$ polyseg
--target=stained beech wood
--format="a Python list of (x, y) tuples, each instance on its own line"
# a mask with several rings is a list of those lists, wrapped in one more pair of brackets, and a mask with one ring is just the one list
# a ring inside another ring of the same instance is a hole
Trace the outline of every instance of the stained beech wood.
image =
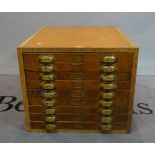
[[(88, 114), (90, 115), (86, 114), (81, 115), (79, 114), (56, 114), (56, 120), (59, 121), (70, 121), (85, 122), (98, 122), (102, 121), (100, 119), (101, 116), (98, 114), (99, 115)], [(30, 113), (30, 119), (32, 122), (35, 121), (44, 121), (45, 119), (45, 114), (43, 113)], [(127, 122), (127, 118), (128, 119), (127, 115), (113, 115), (112, 118), (113, 122)]]
[[(99, 71), (100, 69), (101, 64), (99, 63), (76, 63), (72, 64), (68, 63), (54, 63), (54, 64), (56, 68), (56, 72), (59, 71), (77, 72), (82, 72), (89, 71), (87, 72)], [(120, 73), (120, 72), (124, 73), (124, 72), (126, 73), (131, 72), (132, 66), (132, 64), (128, 63), (122, 63), (124, 64), (118, 63), (117, 66), (117, 72)], [(24, 65), (25, 71), (31, 71), (38, 72), (39, 70), (39, 64), (31, 63), (25, 63)]]
[[(72, 130), (76, 129), (89, 130), (89, 131), (94, 130), (100, 131), (100, 123), (88, 122), (90, 123), (86, 122), (81, 123), (73, 122), (57, 122), (56, 124), (58, 129), (65, 129)], [(122, 123), (113, 123), (112, 130), (126, 130), (127, 126), (127, 125), (128, 124), (124, 123), (120, 122)], [(45, 123), (43, 122), (31, 122), (32, 129), (45, 129)]]
[[(114, 103), (112, 107), (114, 120), (112, 124), (112, 131), (109, 133), (129, 133), (131, 129), (131, 124), (133, 107), (134, 93), (136, 78), (136, 73), (138, 57), (138, 47), (116, 27), (100, 27), (47, 27), (43, 28), (37, 32), (20, 45), (17, 50), (18, 52), (18, 56), (21, 79), (22, 90), (24, 102), (24, 107), (26, 119), (26, 124), (28, 131), (45, 131), (44, 112), (45, 108), (42, 104), (41, 94), (43, 91), (40, 87), (41, 79), (40, 81), (39, 58), (42, 55), (51, 55), (55, 57), (55, 61), (54, 63), (56, 70), (54, 73), (56, 77), (56, 88), (55, 90), (57, 94), (56, 99), (56, 107), (55, 105), (57, 123), (56, 121), (57, 131), (73, 131), (100, 132), (101, 122), (100, 124), (101, 115), (99, 114), (101, 107), (99, 104), (100, 99), (99, 94), (105, 92), (100, 89), (99, 84), (102, 82), (99, 77), (101, 73), (100, 66), (104, 64), (101, 61), (103, 56), (112, 55), (116, 57), (117, 72), (115, 72), (117, 78), (115, 82), (117, 85), (115, 92), (115, 96), (113, 100)], [(83, 83), (78, 85), (76, 82)]]
[[(56, 107), (56, 112), (60, 114), (89, 114), (96, 115), (100, 113), (100, 111), (102, 108), (97, 107), (99, 106), (84, 106), (86, 107), (78, 106), (56, 106), (55, 109)], [(120, 114), (125, 115), (127, 113), (128, 109), (129, 108), (125, 106), (117, 107), (119, 106), (115, 107), (111, 110), (113, 110), (113, 114)], [(42, 106), (29, 106), (29, 109), (30, 113), (44, 113), (44, 107)]]
[[(79, 80), (98, 80), (101, 73), (98, 71), (94, 71), (90, 72), (89, 70), (89, 72), (85, 70), (83, 78), (79, 75), (81, 74), (78, 74), (76, 79)], [(72, 80), (73, 78), (73, 76), (71, 72), (67, 71), (56, 71), (55, 73), (57, 81), (58, 80)], [(25, 71), (26, 80), (38, 80), (40, 77), (40, 73), (38, 72), (29, 71)], [(117, 74), (117, 78), (116, 81), (130, 81), (131, 77), (131, 73), (129, 72), (119, 72), (121, 73)]]
[(25, 75), (24, 68), (24, 64), (22, 56), (22, 50), (20, 49), (17, 50), (18, 58), (19, 66), (20, 76), (21, 84), (22, 92), (24, 103), (25, 118), (26, 122), (26, 127), (28, 131), (31, 131), (30, 117), (29, 115), (28, 100), (26, 88)]
[[(71, 91), (72, 89), (72, 85), (74, 84), (78, 84), (76, 85), (83, 83), (81, 84), (85, 87), (85, 91), (94, 90), (98, 90), (100, 89), (100, 85), (101, 81), (97, 80), (96, 81), (94, 80), (88, 80), (83, 82), (71, 80), (64, 80), (66, 81), (60, 80), (59, 81), (57, 80), (54, 82), (56, 86), (57, 91), (58, 90), (67, 90)], [(39, 80), (28, 80), (26, 83), (28, 89), (38, 89), (42, 88), (40, 86), (41, 81)], [(116, 82), (113, 83), (116, 83), (117, 87), (116, 90), (129, 90), (130, 86), (130, 81), (120, 81)]]
[[(99, 98), (100, 94), (100, 90), (96, 90), (82, 91), (83, 92), (79, 91), (68, 91), (58, 90), (56, 91), (57, 95), (57, 98), (61, 98), (62, 96), (62, 98), (67, 97), (65, 98), (78, 97), (84, 97), (97, 98), (95, 97)], [(27, 89), (27, 92), (28, 98), (37, 98), (41, 96), (42, 92), (45, 92), (41, 89)], [(117, 98), (121, 95), (123, 98), (123, 95), (128, 95), (129, 93), (128, 89), (127, 91), (115, 91), (115, 95)], [(104, 92), (106, 91), (101, 91)]]
[[(56, 103), (57, 105), (66, 106), (77, 106), (79, 105), (83, 107), (84, 106), (88, 106), (99, 105), (99, 99), (97, 97), (95, 98), (90, 97), (86, 98), (87, 97), (83, 98), (76, 98), (76, 97), (71, 99), (69, 98), (56, 98)], [(114, 100), (113, 101), (115, 106), (128, 106), (129, 98), (129, 94), (126, 92), (127, 93), (119, 94), (119, 97), (114, 98)], [(40, 98), (29, 98), (29, 105), (42, 105), (42, 99)]]
[(81, 47), (87, 48), (89, 47), (92, 48), (133, 48), (137, 46), (127, 38), (118, 28), (111, 26), (104, 27), (102, 26), (96, 26), (92, 27), (87, 26), (81, 27), (69, 26), (71, 27), (66, 26), (68, 27), (45, 27), (43, 28), (33, 35), (30, 38), (20, 45), (21, 48), (53, 48), (57, 47), (62, 48), (72, 48), (70, 47), (79, 48), (83, 48)]
[[(32, 53), (31, 51), (23, 54), (23, 58), (25, 63), (38, 63), (38, 58), (43, 55), (54, 56), (57, 63), (58, 62), (62, 62), (66, 63), (71, 62), (86, 62), (88, 63), (92, 62), (94, 63), (99, 62), (103, 59), (100, 59), (108, 54), (109, 53), (103, 52), (105, 53), (84, 53), (85, 49), (81, 50), (82, 53), (79, 53), (74, 55), (71, 53), (66, 53), (64, 56), (64, 53), (53, 53), (52, 51), (52, 54), (48, 52), (46, 52), (46, 48), (43, 53)], [(113, 52), (115, 53), (111, 53), (111, 55), (115, 56), (117, 61), (117, 62), (122, 63), (132, 63), (133, 59), (133, 53), (131, 52), (125, 53), (123, 54), (119, 52)], [(74, 52), (74, 49), (73, 50)]]

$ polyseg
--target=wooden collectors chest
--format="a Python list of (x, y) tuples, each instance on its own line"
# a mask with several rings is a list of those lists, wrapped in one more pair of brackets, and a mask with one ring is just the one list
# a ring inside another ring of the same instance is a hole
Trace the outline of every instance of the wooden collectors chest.
[(126, 133), (130, 132), (132, 115), (134, 91), (135, 84), (138, 53), (138, 47), (132, 42), (119, 30), (114, 27), (45, 27), (33, 35), (18, 47), (18, 54), (24, 105), (26, 117), (26, 124), (28, 131), (45, 131), (49, 132), (68, 131), (86, 131), (91, 132), (95, 131), (105, 133)]

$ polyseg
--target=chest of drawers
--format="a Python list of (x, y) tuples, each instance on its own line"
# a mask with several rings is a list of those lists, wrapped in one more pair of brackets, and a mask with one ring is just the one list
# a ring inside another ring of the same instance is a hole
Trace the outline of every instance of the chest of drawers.
[(136, 73), (138, 54), (138, 47), (125, 36), (118, 28), (112, 27), (44, 27), (23, 43), (17, 48), (23, 97), (26, 120), (26, 124), (28, 131), (45, 131), (49, 132), (72, 131), (112, 133), (126, 133), (130, 132), (132, 115), (133, 102)]

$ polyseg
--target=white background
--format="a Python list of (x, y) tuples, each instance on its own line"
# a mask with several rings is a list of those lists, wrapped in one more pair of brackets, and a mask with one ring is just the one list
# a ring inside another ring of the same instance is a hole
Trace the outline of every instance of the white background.
[(113, 25), (117, 26), (131, 38), (140, 48), (138, 70), (138, 75), (155, 75), (155, 51), (154, 53), (155, 47), (155, 13), (114, 13), (116, 12), (110, 13), (103, 13), (105, 12), (99, 13), (74, 13), (70, 12), (66, 13), (60, 12), (62, 13), (54, 13), (0, 13), (0, 74), (19, 74), (17, 56), (16, 51), (16, 47), (22, 42), (30, 36), (41, 27), (47, 25), (56, 25), (60, 26), (67, 25), (74, 25), (76, 26), (81, 25), (85, 26), (86, 25), (94, 26), (95, 25)]

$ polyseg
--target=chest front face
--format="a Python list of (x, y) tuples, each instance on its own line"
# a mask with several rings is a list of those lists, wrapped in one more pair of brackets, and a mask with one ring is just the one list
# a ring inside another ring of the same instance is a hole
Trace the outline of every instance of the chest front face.
[(135, 81), (137, 61), (137, 53), (138, 49), (134, 48), (38, 48), (32, 47), (34, 48), (19, 48), (18, 52), (20, 68), (22, 86), (24, 102), (27, 128), (30, 131), (45, 131), (49, 132), (70, 131), (81, 131), (109, 133), (126, 133), (130, 131), (132, 114), (133, 100)]

